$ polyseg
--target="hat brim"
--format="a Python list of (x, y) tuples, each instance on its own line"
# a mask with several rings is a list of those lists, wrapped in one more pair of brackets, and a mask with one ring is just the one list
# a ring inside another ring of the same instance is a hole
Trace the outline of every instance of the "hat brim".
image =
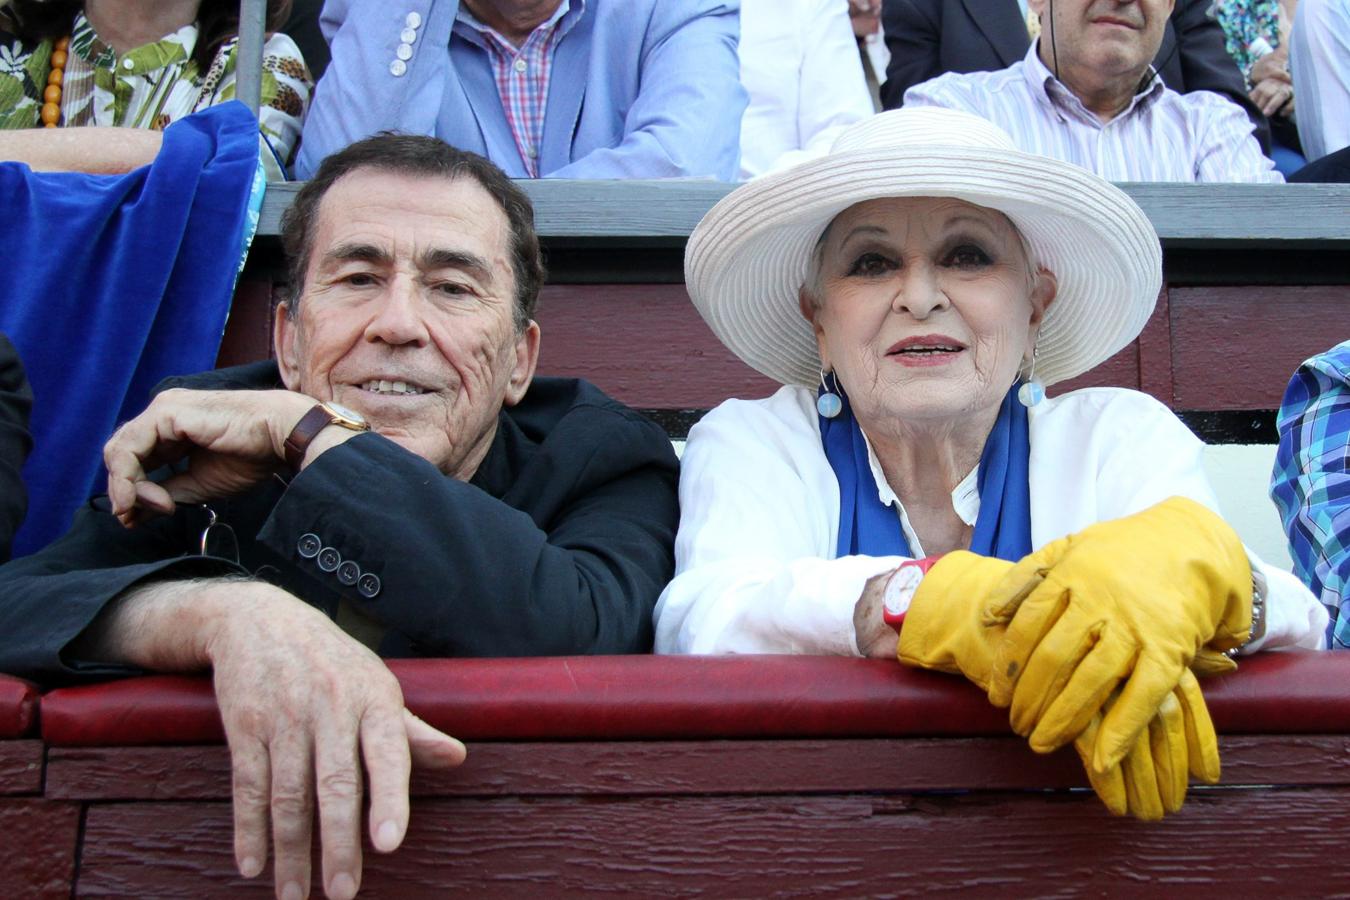
[(1155, 230), (1141, 209), (1126, 193), (1090, 172), (1067, 163), (1018, 151), (939, 145), (840, 152), (749, 182), (729, 194), (712, 208), (691, 234), (685, 257), (686, 286), (696, 307), (719, 339), (749, 366), (783, 384), (815, 385), (821, 365), (812, 328), (799, 311), (799, 292), (808, 274), (811, 254), (824, 229), (840, 212), (859, 202), (886, 197), (951, 197), (1004, 213), (1024, 236), (1038, 263), (1056, 274), (1059, 289), (1042, 323), (1037, 343), (1037, 377), (1048, 385), (1080, 375), (1109, 358), (1139, 335), (1152, 312), (1161, 286), (1161, 250)]

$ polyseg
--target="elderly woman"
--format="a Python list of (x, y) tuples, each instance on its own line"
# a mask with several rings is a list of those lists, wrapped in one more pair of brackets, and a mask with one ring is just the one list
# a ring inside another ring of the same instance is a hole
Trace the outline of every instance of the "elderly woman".
[(1136, 338), (1154, 307), (1161, 281), (1160, 242), (1144, 214), (1124, 193), (1086, 170), (1020, 152), (998, 127), (954, 110), (901, 109), (850, 126), (827, 157), (743, 185), (711, 210), (689, 240), (685, 275), (692, 300), (719, 338), (745, 362), (786, 386), (766, 400), (725, 402), (693, 428), (684, 454), (676, 576), (657, 604), (657, 650), (668, 653), (815, 653), (895, 657), (907, 663), (964, 674), (1010, 710), (1013, 727), (1041, 752), (1075, 741), (1093, 785), (1112, 810), (1153, 819), (1182, 805), (1188, 771), (1211, 782), (1219, 776), (1214, 732), (1193, 674), (1229, 670), (1227, 651), (1294, 645), (1321, 647), (1327, 615), (1296, 578), (1257, 561), (1212, 510), (1217, 504), (1201, 468), (1201, 443), (1162, 404), (1133, 391), (1095, 387), (1047, 399), (1043, 388), (1090, 370)]

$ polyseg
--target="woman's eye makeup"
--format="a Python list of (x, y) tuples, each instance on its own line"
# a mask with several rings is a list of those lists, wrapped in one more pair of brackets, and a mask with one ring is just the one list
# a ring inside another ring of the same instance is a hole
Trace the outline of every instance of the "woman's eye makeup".
[(857, 255), (849, 267), (847, 274), (851, 276), (870, 276), (881, 275), (894, 269), (896, 265), (890, 258), (876, 251), (866, 251)]
[(978, 243), (964, 241), (955, 245), (944, 255), (943, 263), (948, 266), (959, 268), (977, 268), (987, 266), (993, 263), (993, 258)]

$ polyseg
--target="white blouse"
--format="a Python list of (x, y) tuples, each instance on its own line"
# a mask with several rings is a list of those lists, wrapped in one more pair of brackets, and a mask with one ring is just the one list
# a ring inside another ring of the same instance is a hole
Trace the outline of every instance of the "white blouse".
[[(712, 411), (691, 430), (683, 455), (680, 483), (681, 519), (676, 544), (676, 575), (655, 606), (657, 653), (774, 653), (859, 655), (851, 617), (867, 579), (896, 567), (904, 557), (835, 556), (839, 509), (839, 486), (821, 447), (814, 391), (788, 385), (762, 401), (729, 400)], [(1035, 548), (1100, 521), (1129, 516), (1173, 495), (1187, 496), (1217, 511), (1218, 503), (1201, 466), (1203, 443), (1161, 403), (1142, 393), (1118, 388), (1090, 388), (1051, 398), (1029, 410), (1030, 455), (1029, 466), (1032, 543)], [(1323, 649), (1328, 614), (1296, 576), (1263, 563), (1248, 550), (1254, 569), (1267, 580), (1266, 635), (1246, 650), (1293, 646)], [(978, 514), (979, 499), (971, 476), (953, 491), (954, 510), (968, 523)], [(896, 507), (912, 545), (921, 555), (903, 510), (873, 457), (873, 473), (880, 498)]]

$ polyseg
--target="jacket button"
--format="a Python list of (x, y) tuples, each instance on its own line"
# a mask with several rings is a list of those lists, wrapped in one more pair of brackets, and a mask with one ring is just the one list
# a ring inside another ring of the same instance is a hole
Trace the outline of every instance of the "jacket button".
[(400, 77), (406, 73), (407, 69), (407, 65), (402, 59), (395, 59), (390, 62), (389, 69), (390, 73), (395, 77)]
[(343, 585), (349, 587), (356, 584), (361, 575), (360, 567), (354, 562), (349, 560), (341, 563), (337, 569), (336, 576), (337, 580)]
[(340, 566), (342, 559), (339, 552), (334, 547), (324, 547), (319, 553), (317, 559), (317, 564), (320, 570), (328, 573), (332, 573)]
[(297, 543), (297, 551), (302, 558), (311, 559), (318, 555), (322, 547), (321, 540), (318, 535), (311, 533), (307, 533), (302, 535)]
[(420, 27), (422, 20), (420, 14), (416, 10), (408, 13), (405, 19), (405, 23), (407, 27), (415, 29)]
[(360, 594), (367, 599), (373, 599), (378, 595), (381, 590), (382, 586), (380, 579), (375, 575), (371, 573), (366, 573), (361, 575), (357, 583), (357, 589)]

